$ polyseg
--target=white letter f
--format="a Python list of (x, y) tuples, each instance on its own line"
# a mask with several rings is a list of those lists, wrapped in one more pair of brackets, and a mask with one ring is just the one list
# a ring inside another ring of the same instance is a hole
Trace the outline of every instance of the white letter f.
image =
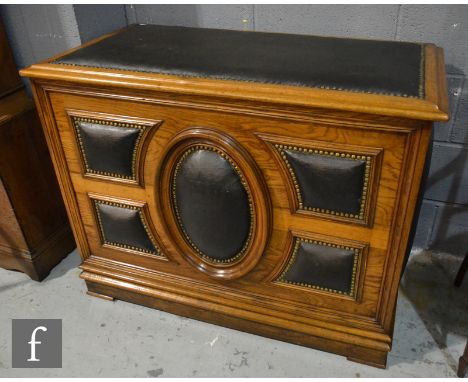
[(41, 330), (45, 332), (47, 331), (47, 328), (43, 326), (38, 326), (40, 327), (35, 328), (33, 332), (32, 333), (30, 342), (27, 343), (31, 345), (31, 357), (26, 361), (40, 361), (40, 360), (36, 358), (35, 345), (37, 344), (41, 344), (41, 342), (35, 340), (37, 330)]

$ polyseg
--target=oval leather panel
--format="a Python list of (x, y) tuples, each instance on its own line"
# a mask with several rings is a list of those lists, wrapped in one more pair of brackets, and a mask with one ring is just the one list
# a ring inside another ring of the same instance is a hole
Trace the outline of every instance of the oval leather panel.
[(211, 261), (218, 262), (231, 262), (240, 256), (248, 241), (251, 228), (251, 213), (248, 193), (242, 182), (241, 176), (233, 167), (229, 160), (223, 157), (217, 152), (206, 149), (197, 149), (190, 149), (182, 155), (175, 172), (173, 182), (175, 200), (174, 201), (178, 220), (185, 235), (191, 246), (201, 255)]

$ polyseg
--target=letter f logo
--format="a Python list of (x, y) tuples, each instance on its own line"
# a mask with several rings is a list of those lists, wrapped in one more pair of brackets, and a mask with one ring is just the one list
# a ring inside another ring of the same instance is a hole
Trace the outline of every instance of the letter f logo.
[(35, 328), (31, 335), (31, 340), (27, 343), (31, 345), (31, 355), (29, 359), (26, 361), (40, 361), (40, 360), (36, 358), (36, 344), (41, 344), (41, 342), (40, 341), (36, 341), (36, 334), (38, 330), (41, 330), (45, 332), (47, 331), (47, 328), (43, 326), (38, 326), (40, 327)]

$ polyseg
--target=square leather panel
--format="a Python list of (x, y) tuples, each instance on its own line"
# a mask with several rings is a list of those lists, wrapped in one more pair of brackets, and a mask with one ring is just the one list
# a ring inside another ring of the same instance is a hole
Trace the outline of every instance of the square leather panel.
[(354, 251), (323, 245), (305, 242), (301, 240), (296, 252), (291, 261), (285, 274), (281, 276), (280, 281), (312, 287), (319, 289), (327, 289), (347, 294), (352, 294), (352, 286), (355, 257)]
[(134, 25), (127, 30), (62, 57), (54, 63), (195, 77), (290, 85), (423, 98), (423, 45), (415, 43), (346, 39), (278, 33), (271, 33), (150, 25)]
[(343, 158), (333, 156), (302, 152), (285, 149), (283, 152), (293, 171), (300, 190), (300, 197), (303, 207), (320, 209), (355, 215), (356, 216), (360, 214), (366, 165), (366, 161), (362, 160)]
[(100, 173), (106, 175), (127, 178), (134, 178), (134, 152), (137, 148), (136, 145), (141, 132), (140, 128), (123, 127), (86, 122), (75, 120), (75, 127), (77, 128), (85, 163), (87, 168), (87, 172), (96, 173)]
[(104, 243), (116, 246), (127, 247), (131, 249), (149, 253), (157, 254), (157, 249), (149, 237), (141, 217), (142, 211), (138, 208), (132, 208), (95, 201), (96, 206)]

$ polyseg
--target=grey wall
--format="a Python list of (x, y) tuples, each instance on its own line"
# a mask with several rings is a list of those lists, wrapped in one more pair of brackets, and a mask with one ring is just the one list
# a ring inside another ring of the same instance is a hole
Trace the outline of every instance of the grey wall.
[(123, 5), (0, 5), (0, 13), (18, 68), (25, 67), (79, 45), (101, 35), (126, 26), (127, 24), (125, 8)]
[(468, 83), (468, 6), (464, 5), (204, 5), (46, 5), (39, 6), (22, 5), (3, 5), (0, 9), (19, 68), (25, 66), (130, 23), (146, 23), (310, 34), (336, 36), (432, 42), (444, 48), (449, 89), (452, 118), (449, 123), (435, 125), (434, 147), (429, 179), (425, 192), (416, 238), (416, 245), (427, 248), (433, 248), (461, 254), (468, 250)]

